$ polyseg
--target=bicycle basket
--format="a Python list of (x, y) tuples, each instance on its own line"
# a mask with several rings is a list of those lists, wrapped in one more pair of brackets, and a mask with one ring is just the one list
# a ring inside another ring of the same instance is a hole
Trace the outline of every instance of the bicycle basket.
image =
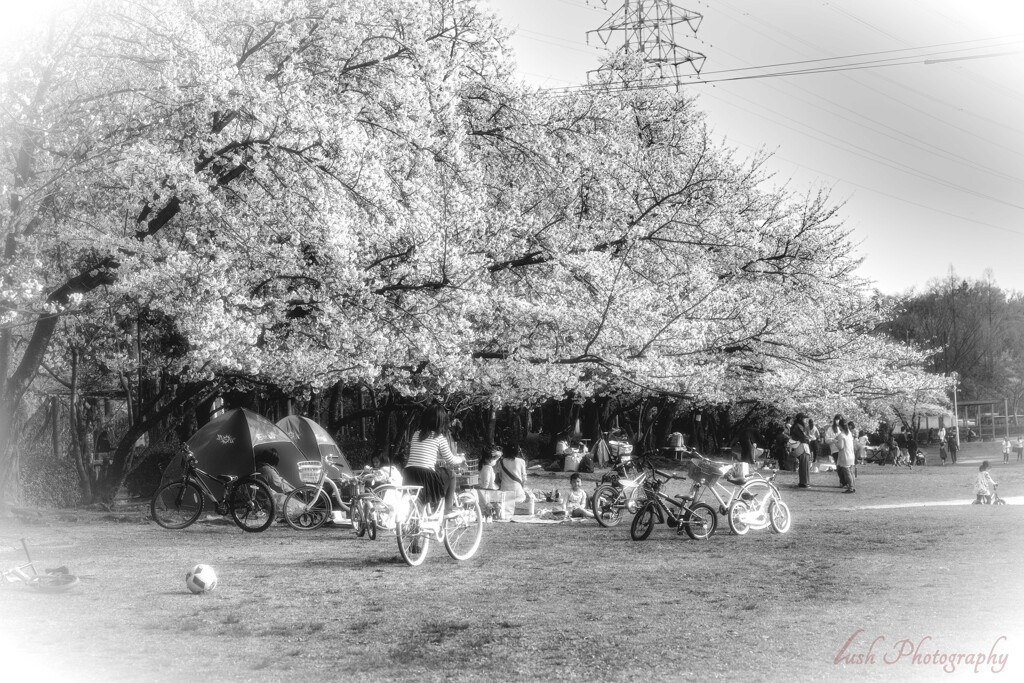
[(457, 486), (464, 487), (469, 487), (478, 485), (479, 481), (479, 459), (467, 459), (465, 464), (459, 468), (457, 475)]
[(321, 462), (317, 461), (302, 461), (298, 463), (299, 475), (301, 481), (306, 484), (318, 484), (321, 480), (323, 472), (323, 466)]
[(712, 483), (725, 474), (732, 468), (731, 464), (718, 463), (713, 461), (705, 460), (692, 460), (688, 470), (687, 475), (692, 481), (704, 484), (708, 484)]

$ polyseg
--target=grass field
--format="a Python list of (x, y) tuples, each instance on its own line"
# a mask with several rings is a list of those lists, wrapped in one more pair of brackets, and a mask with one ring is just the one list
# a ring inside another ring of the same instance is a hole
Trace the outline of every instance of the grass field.
[[(659, 526), (645, 543), (629, 540), (628, 517), (618, 528), (602, 529), (592, 521), (562, 525), (488, 524), (478, 556), (460, 564), (435, 547), (421, 568), (406, 567), (390, 534), (369, 542), (340, 527), (300, 533), (280, 525), (253, 536), (225, 523), (201, 523), (178, 533), (159, 528), (130, 506), (120, 513), (64, 512), (0, 520), (0, 568), (17, 564), (24, 537), (42, 567), (64, 566), (90, 578), (65, 595), (33, 594), (18, 585), (0, 585), (0, 649), (6, 681), (124, 681), (543, 680), (1023, 680), (1024, 578), (1021, 573), (1024, 506), (892, 505), (968, 502), (980, 457), (992, 459), (1001, 494), (1012, 500), (1024, 495), (1024, 464), (1002, 465), (997, 444), (969, 444), (956, 467), (860, 467), (856, 495), (841, 495), (834, 472), (812, 475), (813, 489), (798, 490), (794, 473), (782, 472), (778, 481), (795, 517), (791, 533), (752, 532), (742, 537), (730, 535), (724, 518), (712, 539), (699, 543)], [(211, 594), (192, 596), (183, 587), (185, 570), (201, 561), (217, 568), (221, 585)], [(566, 487), (564, 475), (541, 475), (530, 482), (537, 488)]]

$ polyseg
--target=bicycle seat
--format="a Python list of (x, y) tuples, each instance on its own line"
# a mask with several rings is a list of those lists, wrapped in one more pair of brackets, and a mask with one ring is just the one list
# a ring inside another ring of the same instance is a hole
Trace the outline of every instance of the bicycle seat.
[(239, 477), (232, 475), (211, 475), (214, 479), (224, 484), (230, 484), (236, 481)]

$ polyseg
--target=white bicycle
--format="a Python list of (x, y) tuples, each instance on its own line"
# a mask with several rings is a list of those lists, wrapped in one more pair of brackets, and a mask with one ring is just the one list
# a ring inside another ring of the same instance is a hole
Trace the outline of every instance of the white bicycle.
[(402, 499), (396, 507), (397, 518), (396, 531), (400, 555), (407, 564), (414, 567), (423, 564), (432, 541), (443, 542), (446, 550), (453, 559), (461, 561), (471, 558), (479, 549), (483, 530), (483, 517), (479, 504), (477, 492), (471, 489), (463, 490), (457, 494), (451, 515), (445, 517), (443, 500), (428, 505), (419, 500), (422, 486), (398, 486)]
[(792, 519), (788, 506), (782, 499), (779, 491), (774, 482), (777, 471), (774, 471), (769, 477), (752, 480), (743, 485), (733, 498), (728, 510), (728, 521), (731, 531), (738, 535), (745, 535), (750, 529), (758, 530), (769, 528), (778, 533), (787, 533), (791, 527)]

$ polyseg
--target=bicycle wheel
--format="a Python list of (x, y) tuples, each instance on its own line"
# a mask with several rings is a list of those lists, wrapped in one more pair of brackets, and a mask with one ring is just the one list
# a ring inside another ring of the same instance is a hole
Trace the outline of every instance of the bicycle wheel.
[(30, 588), (38, 592), (53, 593), (57, 593), (67, 591), (76, 585), (81, 581), (77, 575), (62, 573), (40, 575), (36, 577), (27, 584)]
[(396, 522), (396, 533), (400, 555), (409, 566), (417, 566), (423, 563), (428, 551), (430, 542), (429, 536), (422, 532), (420, 523), (423, 510), (419, 502), (413, 502), (408, 516)]
[(599, 525), (603, 527), (615, 527), (621, 520), (621, 513), (622, 503), (620, 490), (608, 484), (598, 486), (593, 495), (592, 502), (592, 510)]
[(282, 514), (287, 524), (296, 530), (311, 530), (321, 527), (331, 516), (332, 507), (327, 493), (321, 488), (309, 485), (296, 488), (287, 495), (284, 501)]
[(366, 534), (369, 540), (376, 540), (378, 527), (376, 520), (376, 515), (370, 512), (367, 517), (365, 525)]
[(741, 500), (736, 500), (728, 507), (728, 524), (732, 532), (737, 535), (744, 535), (750, 530), (750, 526), (740, 518), (749, 512), (750, 508), (746, 503)]
[(204, 507), (204, 496), (200, 488), (193, 482), (178, 481), (165, 485), (158, 490), (151, 501), (151, 515), (160, 527), (173, 530), (185, 528), (194, 523), (200, 516)]
[(275, 515), (275, 506), (271, 492), (265, 484), (253, 478), (249, 478), (238, 482), (230, 493), (229, 506), (231, 517), (239, 527), (248, 532), (261, 532), (265, 530), (273, 523)]
[(458, 500), (459, 506), (456, 510), (460, 513), (458, 517), (445, 519), (443, 523), (443, 533), (444, 545), (449, 555), (456, 560), (467, 560), (477, 552), (481, 541), (483, 528), (483, 516), (475, 492), (469, 495), (461, 495)]
[(634, 517), (630, 529), (630, 536), (635, 541), (642, 541), (647, 539), (650, 535), (656, 523), (656, 517), (653, 503), (647, 503), (640, 508)]
[(717, 514), (711, 506), (705, 503), (696, 503), (684, 514), (683, 525), (688, 536), (694, 540), (707, 540), (713, 535), (717, 527)]
[(777, 533), (787, 533), (791, 526), (791, 514), (787, 504), (781, 500), (776, 498), (769, 502), (768, 513), (770, 528)]
[(361, 498), (357, 498), (352, 501), (349, 510), (350, 520), (357, 537), (363, 537), (366, 532), (366, 528), (367, 514), (366, 509)]

